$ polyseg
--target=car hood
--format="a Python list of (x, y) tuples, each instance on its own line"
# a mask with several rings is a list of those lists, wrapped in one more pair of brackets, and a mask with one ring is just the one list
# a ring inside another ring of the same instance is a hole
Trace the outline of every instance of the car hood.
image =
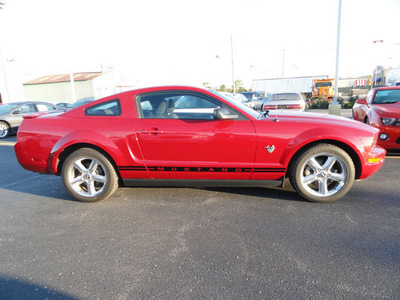
[(360, 129), (361, 126), (364, 129), (374, 128), (373, 127), (365, 124), (345, 117), (328, 114), (315, 113), (307, 112), (300, 112), (284, 110), (275, 110), (270, 113), (268, 117), (260, 120), (267, 120), (276, 119), (283, 122), (300, 123), (312, 123), (315, 125), (332, 126), (339, 127), (354, 128)]
[(400, 101), (395, 103), (382, 104), (376, 105), (378, 104), (373, 105), (374, 110), (380, 115), (395, 117), (399, 118), (400, 116)]

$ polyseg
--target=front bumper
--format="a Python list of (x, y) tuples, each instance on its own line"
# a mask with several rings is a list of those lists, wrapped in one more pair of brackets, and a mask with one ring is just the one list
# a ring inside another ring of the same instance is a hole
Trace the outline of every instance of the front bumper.
[(363, 179), (368, 177), (370, 176), (379, 170), (383, 164), (385, 159), (386, 150), (379, 146), (376, 146), (367, 156), (365, 161), (362, 167), (362, 171), (360, 176), (359, 179)]
[(380, 130), (380, 134), (384, 133), (388, 135), (388, 139), (387, 140), (383, 140), (378, 137), (377, 144), (386, 149), (400, 149), (400, 127), (396, 126), (381, 126), (377, 128)]

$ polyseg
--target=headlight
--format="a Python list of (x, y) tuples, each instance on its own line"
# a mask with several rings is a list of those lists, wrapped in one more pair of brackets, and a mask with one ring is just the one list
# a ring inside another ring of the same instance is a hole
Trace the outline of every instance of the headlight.
[(387, 126), (400, 126), (400, 119), (392, 118), (381, 118), (382, 124), (386, 125)]

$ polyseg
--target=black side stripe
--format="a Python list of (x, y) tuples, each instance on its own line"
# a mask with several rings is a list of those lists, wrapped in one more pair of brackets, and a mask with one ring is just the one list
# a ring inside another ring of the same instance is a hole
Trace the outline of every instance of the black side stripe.
[(227, 173), (248, 173), (252, 172), (261, 173), (279, 173), (287, 171), (285, 168), (254, 168), (256, 169), (248, 168), (228, 168), (214, 167), (216, 168), (210, 167), (176, 167), (154, 166), (150, 166), (146, 168), (145, 166), (120, 166), (118, 170), (125, 171), (145, 171), (148, 169), (149, 171), (168, 172), (204, 172)]

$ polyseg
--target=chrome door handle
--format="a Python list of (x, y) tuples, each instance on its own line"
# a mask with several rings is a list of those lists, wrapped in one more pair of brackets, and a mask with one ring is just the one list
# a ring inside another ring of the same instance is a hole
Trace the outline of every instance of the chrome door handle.
[(163, 131), (161, 131), (156, 128), (153, 128), (149, 129), (141, 130), (141, 133), (144, 134), (148, 134), (157, 135), (161, 133), (163, 133)]

